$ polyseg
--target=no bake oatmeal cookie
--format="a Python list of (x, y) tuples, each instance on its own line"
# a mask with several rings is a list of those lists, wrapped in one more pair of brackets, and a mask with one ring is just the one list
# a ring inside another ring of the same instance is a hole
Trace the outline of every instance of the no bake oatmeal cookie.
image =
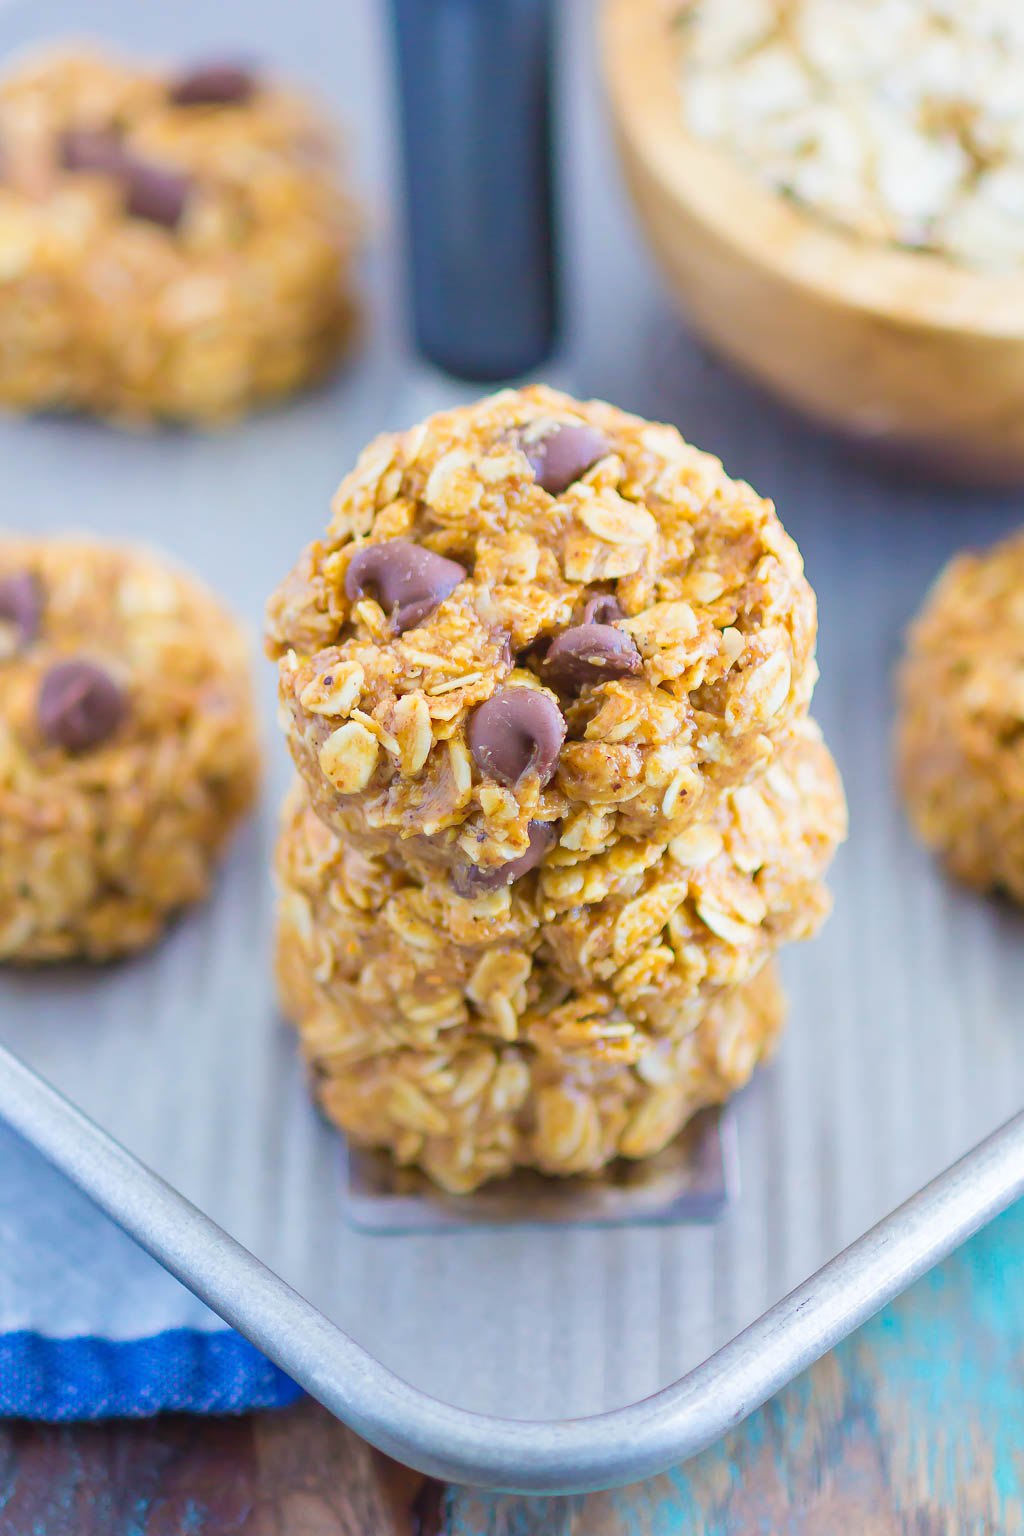
[(1024, 532), (984, 552), (958, 555), (942, 573), (910, 631), (899, 683), (898, 764), (904, 796), (914, 828), (924, 844), (938, 852), (951, 872), (975, 888), (997, 888), (1024, 902)]
[(834, 765), (813, 722), (804, 721), (766, 776), (725, 794), (712, 820), (683, 834), (666, 848), (625, 844), (597, 858), (546, 864), (498, 895), (462, 898), (444, 878), (420, 881), (392, 857), (365, 854), (328, 831), (297, 784), (286, 805), (277, 859), (280, 888), (278, 972), (287, 1012), (299, 1021), (321, 1018), (336, 1061), (356, 1060), (402, 1046), (436, 1050), (453, 1028), (597, 1060), (636, 1062), (659, 1036), (680, 1037), (699, 1025), (717, 996), (748, 981), (784, 942), (811, 937), (829, 911), (822, 875), (845, 829), (845, 802)]
[(815, 679), (815, 606), (798, 551), (767, 500), (725, 475), (718, 461), (686, 444), (675, 429), (642, 421), (599, 401), (582, 403), (544, 387), (504, 392), (373, 443), (339, 487), (327, 535), (311, 545), (269, 604), (268, 644), (278, 664), (290, 746), (319, 816), (368, 852), (394, 852), (425, 878), (443, 869), (469, 895), (500, 888), (559, 849), (590, 858), (626, 840), (665, 845), (711, 812), (718, 795), (770, 766), (778, 743), (806, 712)]
[(0, 961), (37, 962), (79, 956), (99, 961), (152, 941), (175, 909), (203, 897), (225, 840), (256, 794), (259, 756), (247, 641), (235, 623), (200, 584), (149, 553), (73, 538), (47, 540), (0, 536)]
[(339, 1016), (324, 1010), (298, 1019), (300, 1037), (323, 1111), (357, 1143), (389, 1149), (399, 1163), (420, 1165), (442, 1187), (462, 1193), (524, 1165), (557, 1176), (596, 1172), (617, 1156), (642, 1158), (662, 1150), (700, 1107), (721, 1102), (745, 1083), (760, 1060), (771, 1052), (784, 1022), (785, 1006), (772, 965), (767, 965), (742, 986), (720, 995), (687, 1034), (650, 1042), (644, 1054), (630, 1062), (586, 1053), (549, 1053), (521, 1043), (506, 1043), (462, 1025), (445, 1032), (431, 1049), (403, 1049), (352, 1059), (337, 1044), (346, 1027)]
[(220, 422), (316, 379), (334, 362), (350, 335), (354, 315), (351, 268), (357, 228), (352, 203), (341, 185), (332, 139), (319, 115), (302, 98), (249, 69), (222, 63), (166, 74), (85, 47), (45, 51), (14, 65), (0, 81), (0, 403), (19, 410), (72, 409), (135, 422), (160, 418)]

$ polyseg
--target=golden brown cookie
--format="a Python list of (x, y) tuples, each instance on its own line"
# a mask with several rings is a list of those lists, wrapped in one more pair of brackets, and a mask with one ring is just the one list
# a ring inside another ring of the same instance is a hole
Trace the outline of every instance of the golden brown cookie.
[(399, 1163), (419, 1165), (444, 1188), (461, 1193), (523, 1165), (561, 1176), (596, 1171), (617, 1156), (644, 1158), (662, 1149), (700, 1107), (722, 1101), (747, 1081), (758, 1062), (770, 1053), (784, 1021), (784, 1001), (772, 967), (768, 965), (742, 987), (719, 997), (685, 1036), (655, 1041), (635, 1064), (604, 1061), (589, 1054), (554, 1056), (522, 1044), (504, 1044), (462, 1025), (442, 1035), (433, 1050), (402, 1049), (349, 1063), (335, 1053), (335, 1040), (347, 1028), (341, 1016), (324, 1011), (298, 1020), (302, 1043), (324, 1112), (356, 1143), (389, 1149)]
[(489, 897), (463, 898), (442, 875), (424, 883), (393, 858), (364, 854), (330, 832), (315, 815), (300, 784), (287, 800), (277, 859), (281, 891), (277, 965), (286, 1009), (292, 1017), (334, 1016), (334, 1051), (349, 1061), (401, 1046), (434, 1051), (453, 1028), (540, 1046), (545, 1050), (628, 1062), (643, 1056), (655, 1035), (681, 1036), (694, 1027), (718, 993), (746, 982), (784, 942), (812, 936), (830, 906), (822, 875), (845, 829), (845, 803), (834, 765), (812, 721), (805, 720), (764, 777), (724, 794), (713, 820), (683, 833), (666, 848), (622, 843), (606, 855), (564, 857)]
[(72, 538), (45, 540), (0, 538), (0, 961), (37, 962), (77, 956), (98, 960), (141, 947), (155, 938), (175, 910), (204, 896), (225, 840), (254, 798), (259, 772), (258, 735), (253, 705), (248, 644), (236, 623), (198, 582), (149, 553)]
[(944, 570), (911, 629), (899, 680), (898, 763), (903, 792), (915, 831), (957, 877), (977, 888), (998, 888), (1024, 902), (1024, 532), (983, 552), (958, 555)]
[(156, 418), (218, 423), (314, 380), (333, 364), (353, 329), (352, 270), (356, 223), (325, 124), (301, 98), (257, 74), (229, 65), (210, 65), (178, 74), (161, 73), (90, 49), (39, 52), (17, 64), (0, 81), (0, 404), (22, 410), (71, 409), (138, 423)]
[(798, 555), (769, 502), (725, 475), (718, 461), (686, 444), (673, 427), (652, 424), (600, 402), (581, 403), (543, 387), (504, 392), (373, 442), (339, 488), (328, 534), (309, 547), (268, 606), (268, 646), (278, 662), (290, 747), (320, 817), (369, 852), (394, 852), (426, 878), (444, 869), (470, 895), (501, 889), (559, 849), (596, 857), (626, 842), (663, 846), (711, 814), (720, 794), (770, 766), (777, 744), (806, 713), (814, 681), (815, 603)]

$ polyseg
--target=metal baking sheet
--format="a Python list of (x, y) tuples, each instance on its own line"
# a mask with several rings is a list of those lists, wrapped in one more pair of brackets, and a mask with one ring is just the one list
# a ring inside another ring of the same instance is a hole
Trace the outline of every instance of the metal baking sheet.
[[(596, 1413), (641, 1399), (693, 1369), (1024, 1104), (1024, 930), (1019, 912), (952, 888), (910, 839), (893, 792), (889, 752), (891, 671), (903, 626), (944, 559), (960, 544), (994, 538), (1020, 521), (1015, 498), (901, 484), (769, 405), (702, 352), (671, 312), (640, 242), (617, 177), (599, 99), (590, 0), (562, 8), (561, 171), (568, 326), (554, 381), (670, 422), (776, 500), (820, 595), (822, 679), (814, 706), (847, 780), (853, 830), (832, 874), (836, 913), (820, 938), (783, 959), (793, 1018), (780, 1055), (736, 1105), (743, 1193), (713, 1225), (526, 1227), (385, 1235), (355, 1229), (341, 1217), (337, 1139), (308, 1103), (293, 1040), (276, 1015), (267, 974), (271, 904), (268, 868), (275, 809), (289, 770), (273, 731), (271, 670), (263, 670), (270, 772), (263, 812), (239, 840), (211, 905), (186, 917), (154, 952), (111, 970), (5, 975), (0, 981), (0, 1037), (387, 1367), (448, 1405), (529, 1420)], [(312, 0), (147, 7), (111, 0), (86, 15), (77, 0), (39, 0), (0, 11), (0, 47), (86, 27), (129, 48), (194, 55), (239, 41), (320, 90), (349, 122), (375, 244), (366, 268), (372, 318), (363, 352), (331, 387), (224, 435), (126, 436), (88, 423), (41, 420), (0, 426), (6, 521), (18, 529), (82, 528), (159, 543), (201, 570), (258, 628), (264, 596), (323, 522), (335, 483), (367, 438), (469, 394), (418, 367), (405, 352), (396, 279), (399, 235), (384, 8), (363, 0), (324, 10)], [(833, 1341), (876, 1301), (936, 1253), (939, 1212), (960, 1201), (943, 1230), (960, 1236), (1007, 1197), (1022, 1168), (1020, 1134), (1004, 1139), (966, 1174), (886, 1229), (897, 1269), (872, 1239), (873, 1290), (856, 1262), (802, 1294), (806, 1315), (830, 1318), (811, 1334), (788, 1311), (790, 1352), (780, 1357), (775, 1323), (757, 1325), (743, 1346), (746, 1391), (720, 1397), (740, 1409)], [(645, 1436), (664, 1450), (654, 1414), (640, 1414), (607, 1477), (638, 1475)], [(381, 1386), (373, 1413), (355, 1419), (388, 1444), (392, 1400)], [(436, 1435), (464, 1436), (465, 1422), (437, 1407)], [(483, 1457), (446, 1463), (467, 1478)]]

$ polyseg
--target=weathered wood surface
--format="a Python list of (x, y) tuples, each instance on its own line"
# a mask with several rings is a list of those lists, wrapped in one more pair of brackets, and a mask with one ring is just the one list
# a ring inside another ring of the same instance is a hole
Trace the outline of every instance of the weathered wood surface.
[(623, 1490), (578, 1500), (491, 1499), (464, 1492), (454, 1497), (447, 1536), (1020, 1536), (1024, 1531), (1024, 1203), (1001, 1218), (714, 1448), (672, 1474)]
[(439, 1536), (1024, 1536), (1024, 1204), (997, 1222), (715, 1448), (671, 1474), (631, 1488), (581, 1499), (529, 1499), (452, 1490), (442, 1499), (436, 1486), (382, 1458), (313, 1404), (248, 1419), (209, 1421), (176, 1417), (145, 1423), (56, 1428), (0, 1425), (0, 1536)]
[(175, 1415), (149, 1421), (76, 1426), (0, 1425), (0, 1536), (236, 1536), (434, 1536), (442, 1533), (442, 1489), (377, 1453), (308, 1400), (281, 1412), (212, 1420)]

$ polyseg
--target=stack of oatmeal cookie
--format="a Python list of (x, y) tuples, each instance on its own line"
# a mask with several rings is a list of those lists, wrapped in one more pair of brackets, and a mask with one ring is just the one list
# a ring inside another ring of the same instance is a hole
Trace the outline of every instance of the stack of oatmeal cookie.
[(278, 972), (284, 1008), (297, 1024), (325, 1111), (356, 1141), (387, 1147), (452, 1190), (466, 1190), (522, 1164), (565, 1175), (658, 1151), (700, 1106), (719, 1101), (744, 1082), (778, 1035), (784, 1011), (771, 960), (780, 943), (813, 934), (829, 908), (821, 877), (846, 826), (839, 775), (807, 711), (814, 682), (815, 602), (798, 553), (770, 505), (667, 427), (537, 387), (503, 393), (372, 443), (338, 490), (327, 535), (309, 547), (269, 603), (268, 645), (279, 664), (283, 716), (300, 777), (286, 805), (279, 847)]

